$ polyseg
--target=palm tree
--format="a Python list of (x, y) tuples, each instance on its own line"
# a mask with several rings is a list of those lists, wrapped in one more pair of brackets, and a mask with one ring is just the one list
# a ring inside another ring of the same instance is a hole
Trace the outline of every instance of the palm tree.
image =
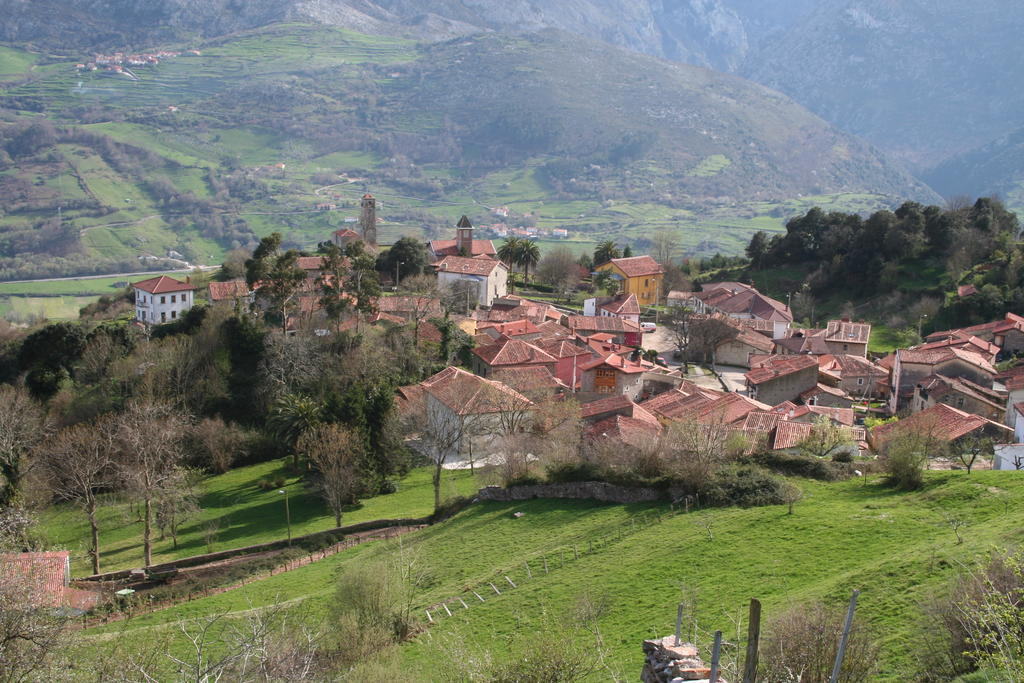
[(532, 266), (536, 266), (540, 259), (540, 251), (539, 246), (535, 242), (528, 240), (520, 240), (518, 256), (517, 262), (524, 268), (524, 280), (528, 282), (529, 278), (529, 271)]
[(311, 398), (298, 395), (288, 394), (277, 401), (268, 418), (268, 426), (274, 434), (289, 444), (293, 453), (293, 466), (298, 470), (298, 452), (296, 446), (301, 436), (310, 431), (322, 422), (323, 412), (323, 406)]
[(609, 240), (601, 243), (595, 248), (594, 255), (594, 266), (595, 268), (621, 256), (621, 253), (613, 241)]
[(498, 248), (497, 252), (498, 258), (508, 266), (513, 277), (511, 279), (513, 292), (514, 290), (514, 268), (519, 262), (519, 252), (522, 241), (516, 237), (508, 237)]

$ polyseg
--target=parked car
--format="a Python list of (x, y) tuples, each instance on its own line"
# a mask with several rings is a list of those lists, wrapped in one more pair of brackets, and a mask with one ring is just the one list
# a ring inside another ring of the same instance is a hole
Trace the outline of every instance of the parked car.
[(656, 323), (652, 322), (640, 322), (640, 327), (643, 333), (652, 332), (656, 331), (657, 327)]

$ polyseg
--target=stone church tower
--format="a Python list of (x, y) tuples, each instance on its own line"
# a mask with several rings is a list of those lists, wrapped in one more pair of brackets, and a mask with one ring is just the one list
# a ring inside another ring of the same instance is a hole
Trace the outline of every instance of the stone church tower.
[(367, 245), (376, 246), (377, 238), (376, 199), (370, 194), (365, 194), (361, 200), (361, 207), (360, 226), (362, 239)]

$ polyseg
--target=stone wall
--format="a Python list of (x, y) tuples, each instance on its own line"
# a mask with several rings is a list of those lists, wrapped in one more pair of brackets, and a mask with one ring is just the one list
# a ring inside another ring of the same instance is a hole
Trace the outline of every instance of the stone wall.
[[(642, 683), (681, 683), (685, 681), (709, 681), (710, 669), (699, 656), (696, 646), (689, 643), (675, 644), (675, 636), (667, 636), (663, 638), (643, 641), (643, 649), (646, 656), (641, 678)], [(716, 676), (718, 683), (725, 683), (721, 676)]]
[(506, 502), (540, 498), (559, 499), (587, 499), (624, 504), (655, 501), (669, 498), (669, 492), (656, 489), (623, 487), (601, 482), (569, 482), (560, 483), (517, 486), (506, 488), (491, 486), (478, 490), (477, 499)]

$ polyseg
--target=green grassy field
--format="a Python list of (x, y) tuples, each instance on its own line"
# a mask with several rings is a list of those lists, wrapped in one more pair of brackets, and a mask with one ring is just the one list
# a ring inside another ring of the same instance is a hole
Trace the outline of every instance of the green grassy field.
[[(452, 618), (435, 611), (439, 622), (401, 650), (404, 666), (414, 680), (435, 680), (451, 666), (445, 644), (455, 642), (501, 654), (515, 634), (541, 628), (551, 616), (567, 612), (583, 592), (606, 599), (610, 610), (599, 622), (612, 669), (627, 679), (636, 676), (642, 661), (640, 643), (644, 638), (670, 633), (681, 591), (697, 596), (697, 619), (702, 635), (721, 628), (730, 640), (736, 636), (734, 617), (744, 614), (749, 597), (761, 598), (767, 618), (803, 601), (822, 600), (838, 609), (855, 587), (863, 590), (858, 609), (883, 644), (880, 680), (910, 680), (922, 601), (945, 586), (960, 565), (994, 548), (1019, 543), (1024, 535), (1014, 510), (1024, 503), (1024, 475), (997, 471), (929, 473), (925, 490), (904, 495), (862, 479), (833, 484), (799, 481), (806, 495), (791, 517), (783, 507), (709, 510), (667, 518), (661, 523), (631, 528), (630, 516), (651, 511), (652, 506), (619, 506), (580, 501), (539, 500), (475, 505), (447, 522), (402, 538), (402, 545), (436, 580), (416, 600), (422, 608), (499, 583), (503, 592), (465, 610), (455, 601)], [(244, 588), (137, 618), (127, 625), (91, 631), (99, 644), (117, 633), (117, 640), (150, 637), (182, 619), (222, 613), (236, 613), (280, 601), (303, 601), (314, 615), (327, 610), (338, 570), (396, 552), (396, 542), (357, 548), (287, 574), (253, 583)], [(959, 546), (944, 515), (953, 515), (967, 521)], [(519, 585), (513, 590), (505, 582), (506, 575)], [(532, 579), (527, 576), (524, 561), (532, 566)], [(551, 573), (542, 571), (545, 556)], [(573, 561), (574, 544), (581, 554)]]
[(63, 320), (72, 320), (78, 318), (80, 309), (97, 300), (99, 296), (0, 296), (0, 315), (14, 320), (25, 321), (32, 319)]
[[(154, 562), (158, 563), (182, 557), (228, 549), (285, 538), (287, 528), (283, 498), (276, 489), (264, 491), (257, 485), (264, 480), (286, 477), (293, 537), (334, 528), (334, 516), (320, 499), (307, 491), (297, 477), (289, 476), (282, 460), (235, 469), (223, 475), (209, 477), (198, 484), (199, 502), (202, 510), (197, 518), (183, 525), (179, 533), (179, 547), (174, 549), (170, 538), (154, 543)], [(142, 565), (142, 526), (134, 507), (123, 500), (111, 497), (101, 509), (101, 571), (110, 571)], [(417, 469), (398, 483), (398, 493), (366, 499), (345, 512), (343, 524), (387, 518), (427, 516), (433, 510), (433, 494), (429, 469)], [(89, 527), (82, 513), (73, 507), (60, 505), (48, 510), (41, 519), (43, 532), (49, 543), (71, 550), (73, 574), (90, 574), (90, 563), (85, 553)], [(476, 490), (476, 483), (468, 471), (446, 472), (443, 491), (446, 497), (468, 494)]]

